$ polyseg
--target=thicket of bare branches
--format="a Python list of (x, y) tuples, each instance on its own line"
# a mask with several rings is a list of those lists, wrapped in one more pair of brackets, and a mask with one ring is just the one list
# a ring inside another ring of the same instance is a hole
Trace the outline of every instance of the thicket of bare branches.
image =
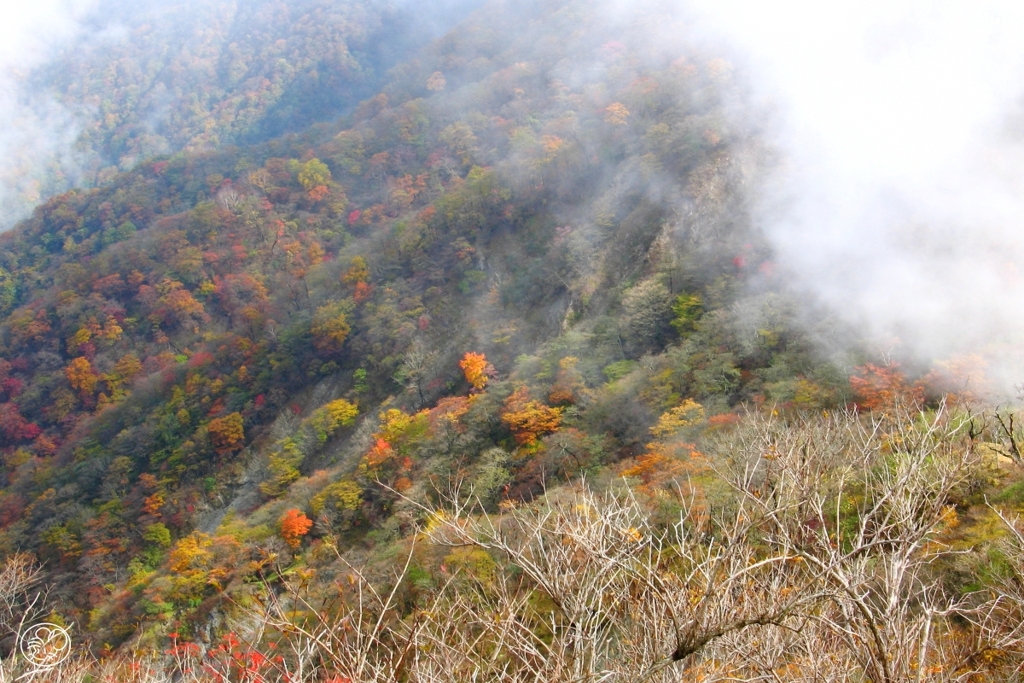
[[(466, 500), (433, 515), (433, 542), (483, 548), (508, 563), (495, 591), (477, 581), (481, 598), (470, 602), (461, 592), (454, 604), (461, 617), (438, 635), (429, 627), (422, 630), (435, 672), (458, 671), (450, 680), (571, 681), (678, 680), (681, 674), (711, 680), (807, 680), (938, 681), (970, 680), (997, 667), (977, 633), (963, 624), (975, 608), (968, 598), (944, 590), (935, 567), (951, 550), (942, 543), (942, 531), (955, 520), (954, 502), (975, 484), (979, 460), (966, 433), (966, 417), (944, 406), (927, 416), (895, 405), (891, 413), (867, 420), (851, 412), (784, 420), (767, 413), (754, 415), (709, 447), (710, 462), (736, 495), (719, 509), (695, 509), (685, 501), (677, 523), (658, 529), (630, 491), (598, 495), (582, 487), (567, 498), (550, 497), (544, 505), (490, 518)], [(538, 594), (550, 605), (542, 614), (536, 607)]]
[[(599, 493), (585, 485), (552, 491), (542, 500), (489, 513), (470, 491), (451, 490), (438, 507), (423, 507), (424, 528), (388, 577), (372, 576), (347, 563), (331, 590), (312, 589), (307, 576), (294, 575), (276, 589), (267, 586), (248, 607), (252, 643), (276, 642), (252, 667), (211, 665), (209, 654), (176, 647), (171, 658), (132, 667), (110, 662), (99, 680), (155, 681), (292, 681), (449, 683), (468, 681), (531, 683), (642, 681), (870, 681), (882, 683), (1012, 680), (1024, 663), (1024, 534), (1018, 520), (1002, 516), (1008, 532), (995, 581), (983, 592), (963, 592), (942, 583), (943, 570), (957, 553), (945, 540), (957, 521), (956, 503), (977, 491), (983, 462), (972, 441), (970, 416), (949, 405), (923, 414), (909, 407), (894, 406), (869, 418), (850, 412), (783, 418), (769, 412), (755, 413), (703, 445), (710, 471), (670, 492), (634, 489), (624, 484)], [(448, 548), (445, 579), (411, 604), (400, 593), (418, 548)], [(673, 518), (652, 514), (652, 505), (675, 505)], [(75, 662), (57, 680), (81, 681)]]

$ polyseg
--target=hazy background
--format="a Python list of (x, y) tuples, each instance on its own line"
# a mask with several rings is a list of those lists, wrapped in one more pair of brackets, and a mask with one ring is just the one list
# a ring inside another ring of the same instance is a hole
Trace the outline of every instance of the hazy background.
[(1021, 101), (1024, 86), (1024, 4), (992, 0), (973, 2), (903, 0), (820, 3), (790, 1), (694, 0), (694, 29), (705, 39), (721, 43), (753, 91), (758, 106), (771, 113), (768, 137), (781, 153), (781, 165), (759, 197), (757, 219), (799, 287), (821, 298), (868, 333), (881, 351), (912, 354), (927, 361), (976, 352), (1005, 390), (1024, 380), (1024, 158)]
[(0, 229), (8, 228), (41, 201), (70, 187), (102, 184), (118, 173), (157, 155), (255, 143), (323, 121), (331, 121), (380, 90), (389, 70), (468, 15), (482, 0), (440, 0), (429, 3), (393, 0), (45, 0), (0, 9), (0, 195)]
[(8, 227), (48, 193), (46, 176), (65, 176), (74, 183), (75, 164), (72, 158), (72, 146), (81, 128), (79, 117), (48, 94), (27, 87), (27, 80), (32, 71), (57, 55), (62, 48), (83, 35), (83, 19), (96, 4), (95, 0), (39, 0), (25, 3), (5, 3), (0, 10), (0, 228)]

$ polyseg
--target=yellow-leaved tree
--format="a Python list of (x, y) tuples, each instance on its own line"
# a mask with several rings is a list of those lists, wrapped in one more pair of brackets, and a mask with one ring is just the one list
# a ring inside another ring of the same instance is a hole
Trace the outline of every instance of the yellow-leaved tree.
[(463, 371), (466, 379), (476, 391), (482, 390), (487, 384), (488, 378), (485, 372), (488, 364), (485, 355), (481, 353), (467, 352), (459, 363), (460, 367)]
[(338, 399), (324, 405), (313, 413), (310, 417), (308, 423), (316, 433), (317, 439), (321, 444), (326, 442), (340, 427), (353, 425), (358, 414), (358, 407), (344, 399)]
[(704, 421), (705, 413), (703, 406), (692, 399), (688, 398), (679, 405), (664, 413), (660, 416), (657, 424), (649, 429), (655, 437), (662, 438), (668, 437), (686, 428), (694, 426)]
[(311, 329), (314, 345), (319, 351), (329, 354), (335, 354), (340, 352), (343, 344), (351, 330), (346, 318), (347, 306), (345, 302), (339, 301), (319, 307), (314, 314)]

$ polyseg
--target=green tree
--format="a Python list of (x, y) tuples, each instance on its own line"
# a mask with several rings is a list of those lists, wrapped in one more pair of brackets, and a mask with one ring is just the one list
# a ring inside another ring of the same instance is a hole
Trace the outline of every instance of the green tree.
[(696, 323), (703, 311), (703, 300), (698, 294), (679, 294), (671, 306), (674, 317), (671, 324), (682, 337), (696, 331)]

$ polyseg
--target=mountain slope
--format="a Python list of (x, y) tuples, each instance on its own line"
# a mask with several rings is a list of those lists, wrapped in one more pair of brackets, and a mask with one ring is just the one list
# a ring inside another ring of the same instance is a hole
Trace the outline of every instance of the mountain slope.
[[(490, 506), (531, 499), (550, 485), (622, 469), (647, 478), (670, 462), (651, 458), (652, 429), (683, 407), (728, 427), (743, 401), (828, 410), (847, 401), (850, 387), (810, 338), (838, 334), (823, 315), (797, 314), (748, 215), (749, 195), (772, 160), (753, 126), (733, 114), (743, 95), (726, 61), (685, 44), (654, 50), (650, 31), (673, 32), (675, 15), (654, 9), (610, 23), (578, 3), (495, 2), (393, 72), (389, 84), (343, 119), (259, 144), (155, 158), (97, 187), (56, 196), (1, 239), (0, 435), (3, 452), (0, 548), (35, 552), (45, 563), (56, 610), (79, 624), (92, 643), (156, 645), (170, 631), (198, 636), (231, 610), (224, 596), (244, 594), (269, 568), (315, 561), (333, 535), (355, 554), (389, 546), (411, 530), (416, 513), (400, 495), (425, 500), (450, 477), (472, 479)], [(182, 141), (196, 139), (188, 123), (169, 124)], [(290, 508), (316, 520), (310, 528), (294, 515), (282, 526)]]

